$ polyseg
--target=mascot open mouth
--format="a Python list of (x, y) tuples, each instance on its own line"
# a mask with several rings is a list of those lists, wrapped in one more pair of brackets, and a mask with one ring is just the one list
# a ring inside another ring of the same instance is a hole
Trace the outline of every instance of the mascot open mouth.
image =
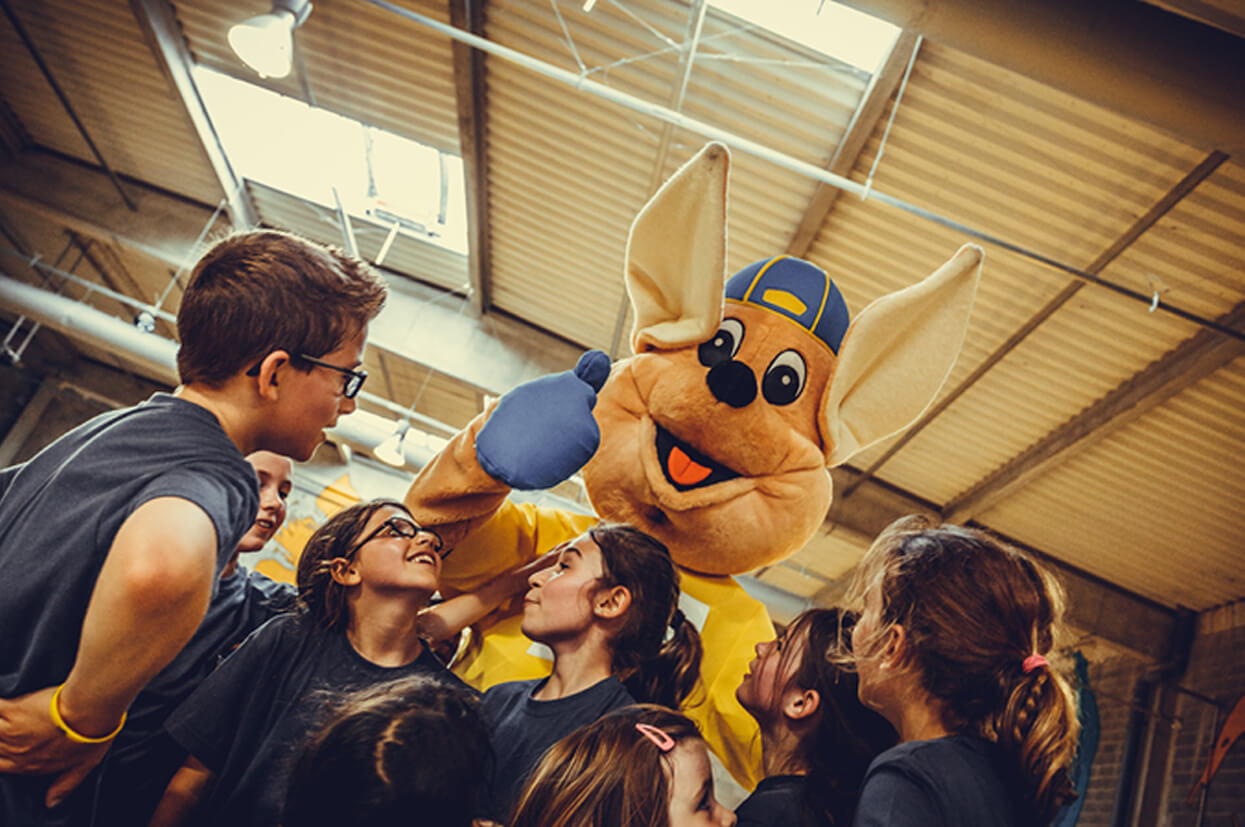
[(680, 492), (703, 487), (739, 477), (738, 473), (715, 462), (674, 437), (669, 431), (654, 423), (656, 428), (656, 448), (659, 462), (667, 480)]

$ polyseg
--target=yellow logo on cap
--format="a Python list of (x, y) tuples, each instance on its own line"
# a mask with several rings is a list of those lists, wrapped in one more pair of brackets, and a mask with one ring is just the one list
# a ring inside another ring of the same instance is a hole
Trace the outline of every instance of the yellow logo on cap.
[(788, 291), (777, 289), (766, 289), (763, 294), (762, 301), (787, 311), (797, 316), (804, 314), (808, 307), (796, 296)]

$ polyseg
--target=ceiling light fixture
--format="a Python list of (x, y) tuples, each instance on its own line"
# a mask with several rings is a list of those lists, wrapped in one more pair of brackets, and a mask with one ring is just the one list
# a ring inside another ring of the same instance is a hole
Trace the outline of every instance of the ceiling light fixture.
[(273, 0), (271, 12), (250, 18), (231, 27), (228, 34), (229, 44), (240, 59), (262, 77), (283, 78), (290, 74), (292, 63), (293, 31), (305, 22), (312, 9), (310, 0)]
[(411, 427), (409, 422), (403, 421), (392, 434), (373, 449), (373, 454), (383, 462), (396, 467), (402, 467), (406, 465), (405, 449), (405, 439)]

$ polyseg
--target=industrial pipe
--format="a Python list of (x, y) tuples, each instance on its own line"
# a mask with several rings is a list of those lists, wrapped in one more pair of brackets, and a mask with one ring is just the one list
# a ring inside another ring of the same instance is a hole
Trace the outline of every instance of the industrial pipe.
[[(0, 274), (0, 304), (67, 336), (100, 347), (140, 367), (148, 376), (172, 385), (178, 384), (176, 365), (177, 343), (155, 334), (142, 332), (136, 326), (76, 300), (55, 294)], [(370, 452), (398, 429), (399, 422), (362, 410), (340, 418), (336, 426), (328, 432), (333, 439), (348, 442), (357, 449)], [(422, 439), (412, 438), (404, 441), (403, 446), (406, 463), (411, 469), (418, 469), (431, 459), (433, 452)], [(425, 416), (402, 410), (402, 414), (438, 428), (446, 434), (456, 430)], [(387, 400), (364, 393), (362, 397), (387, 407), (394, 406)]]

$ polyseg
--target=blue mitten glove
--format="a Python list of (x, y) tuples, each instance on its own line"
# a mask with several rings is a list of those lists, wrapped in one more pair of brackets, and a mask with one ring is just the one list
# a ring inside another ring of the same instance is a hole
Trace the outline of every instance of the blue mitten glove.
[(476, 456), (482, 468), (491, 476), (516, 490), (536, 490), (549, 488), (569, 478), (591, 458), (599, 445), (600, 433), (592, 414), (597, 392), (608, 378), (610, 367), (609, 357), (601, 350), (591, 350), (582, 355), (574, 369), (527, 382), (505, 394), (476, 438)]

